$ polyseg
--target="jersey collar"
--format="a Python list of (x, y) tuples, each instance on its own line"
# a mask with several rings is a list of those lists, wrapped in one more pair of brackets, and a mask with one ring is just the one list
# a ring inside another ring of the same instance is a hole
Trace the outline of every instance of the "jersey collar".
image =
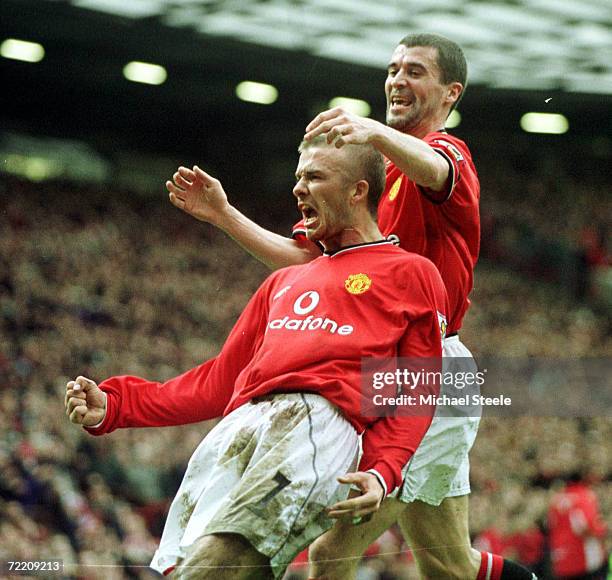
[(322, 256), (332, 257), (336, 256), (342, 253), (358, 250), (362, 248), (366, 248), (374, 246), (387, 245), (394, 245), (391, 241), (384, 239), (371, 242), (367, 242), (346, 246), (335, 251), (331, 252), (324, 251)]

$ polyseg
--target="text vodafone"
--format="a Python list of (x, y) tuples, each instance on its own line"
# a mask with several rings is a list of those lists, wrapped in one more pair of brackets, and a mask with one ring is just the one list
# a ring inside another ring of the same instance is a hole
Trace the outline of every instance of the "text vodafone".
[(271, 330), (277, 330), (282, 329), (298, 331), (315, 331), (319, 330), (328, 332), (332, 334), (337, 334), (342, 336), (346, 336), (352, 334), (354, 330), (353, 326), (349, 325), (340, 325), (334, 320), (328, 318), (314, 317), (310, 315), (302, 319), (292, 319), (287, 316), (273, 320), (268, 323), (267, 328)]

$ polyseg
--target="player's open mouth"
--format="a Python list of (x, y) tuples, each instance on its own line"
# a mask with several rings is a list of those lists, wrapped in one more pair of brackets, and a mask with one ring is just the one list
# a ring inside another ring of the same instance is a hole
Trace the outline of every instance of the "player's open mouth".
[(305, 227), (312, 227), (318, 220), (318, 215), (316, 211), (311, 207), (301, 203), (300, 208), (303, 218), (303, 222)]
[(413, 104), (413, 99), (399, 95), (393, 95), (390, 100), (390, 109), (395, 110), (408, 107)]

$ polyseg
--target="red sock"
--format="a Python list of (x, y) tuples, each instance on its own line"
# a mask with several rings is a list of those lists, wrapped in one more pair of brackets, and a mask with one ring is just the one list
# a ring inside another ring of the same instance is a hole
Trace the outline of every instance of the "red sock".
[(481, 565), (477, 576), (477, 580), (500, 580), (504, 563), (503, 557), (487, 552), (481, 552)]

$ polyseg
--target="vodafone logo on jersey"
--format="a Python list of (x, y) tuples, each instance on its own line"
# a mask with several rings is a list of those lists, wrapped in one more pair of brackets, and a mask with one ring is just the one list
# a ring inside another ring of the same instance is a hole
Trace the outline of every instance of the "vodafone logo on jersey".
[(342, 325), (330, 318), (316, 317), (311, 313), (316, 309), (320, 301), (320, 296), (318, 292), (314, 291), (307, 291), (300, 295), (293, 304), (293, 313), (303, 318), (290, 318), (289, 315), (269, 321), (267, 327), (268, 330), (278, 330), (282, 329), (296, 331), (322, 331), (343, 336), (351, 335), (354, 330), (353, 326), (349, 325)]
[(295, 302), (293, 307), (294, 313), (300, 315), (304, 315), (309, 313), (316, 308), (319, 302), (320, 298), (319, 294), (315, 291), (308, 291), (299, 296)]

